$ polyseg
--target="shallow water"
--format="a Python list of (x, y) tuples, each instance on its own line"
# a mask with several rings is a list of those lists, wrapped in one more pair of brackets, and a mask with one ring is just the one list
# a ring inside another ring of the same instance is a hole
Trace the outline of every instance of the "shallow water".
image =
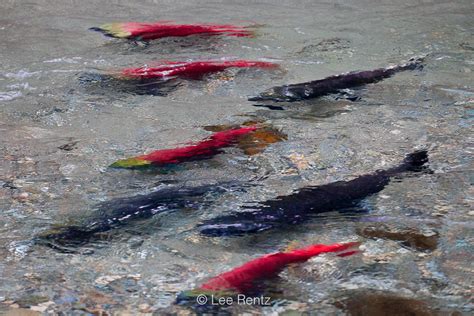
[[(26, 2), (5, 0), (0, 3), (0, 155), (0, 311), (33, 306), (39, 310), (87, 313), (102, 310), (127, 313), (148, 312), (186, 314), (190, 309), (173, 305), (177, 293), (197, 286), (206, 279), (263, 254), (280, 250), (295, 242), (302, 245), (360, 240), (364, 253), (342, 259), (326, 255), (285, 271), (273, 285), (278, 293), (272, 306), (232, 306), (229, 311), (271, 314), (287, 311), (311, 311), (318, 314), (357, 313), (349, 305), (339, 304), (356, 291), (379, 291), (422, 301), (430, 311), (472, 313), (470, 298), (472, 287), (472, 123), (474, 111), (473, 67), (474, 63), (473, 18), (474, 7), (471, 1), (327, 1), (247, 1), (237, 4), (232, 1), (70, 1), (55, 2), (34, 0)], [(237, 238), (202, 238), (194, 228), (202, 220), (233, 211), (248, 202), (263, 201), (304, 186), (348, 179), (394, 165), (415, 148), (428, 148), (433, 173), (392, 182), (380, 193), (363, 202), (369, 212), (355, 218), (335, 214), (280, 232)], [(96, 203), (166, 188), (230, 182), (239, 181), (243, 186), (205, 198), (212, 201), (145, 220), (71, 254), (31, 245), (31, 238), (54, 224), (90, 216)], [(226, 81), (215, 75), (202, 82), (188, 81), (165, 97), (119, 93), (111, 89), (91, 89), (78, 80), (84, 73), (145, 64), (156, 60), (207, 59), (223, 57), (267, 60), (280, 63), (285, 72), (269, 72), (261, 70), (229, 71)], [(286, 132), (289, 140), (270, 145), (263, 153), (248, 157), (235, 147), (209, 160), (186, 163), (178, 168), (158, 171), (111, 170), (106, 167), (114, 161), (153, 150), (199, 140), (209, 134), (201, 126), (243, 122), (253, 118), (263, 119)], [(252, 106), (246, 98), (274, 85), (301, 82), (353, 70), (363, 70), (387, 66), (421, 54), (428, 54), (424, 71), (405, 72), (357, 91), (362, 97), (358, 102), (325, 98), (288, 105), (287, 111), (272, 111)], [(146, 46), (106, 38), (86, 29), (111, 21), (159, 21), (261, 24), (256, 38), (193, 38), (157, 40)], [(362, 237), (359, 228), (374, 220), (438, 233), (437, 249), (424, 252), (388, 239)], [(70, 151), (57, 148), (70, 142), (77, 142)]]

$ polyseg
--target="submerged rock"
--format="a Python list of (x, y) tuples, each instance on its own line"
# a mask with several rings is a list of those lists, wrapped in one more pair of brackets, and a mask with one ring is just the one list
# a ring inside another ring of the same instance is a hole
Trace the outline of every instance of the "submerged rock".
[[(277, 128), (276, 128), (271, 125), (259, 120), (250, 120), (242, 123), (242, 126), (252, 126), (257, 125), (258, 129), (253, 133), (244, 135), (238, 139), (238, 142), (234, 145), (242, 150), (243, 150), (245, 154), (251, 156), (262, 152), (271, 144), (286, 140), (287, 140), (287, 135)], [(224, 124), (222, 125), (213, 125), (204, 127), (205, 130), (215, 132), (220, 132), (240, 127), (239, 125)]]
[(142, 277), (139, 275), (108, 275), (97, 278), (94, 283), (100, 286), (106, 286), (115, 281), (122, 279), (129, 279), (138, 280)]
[(316, 44), (309, 44), (304, 46), (301, 50), (296, 53), (297, 54), (304, 57), (312, 57), (319, 52), (339, 52), (346, 51), (351, 48), (351, 41), (347, 39), (339, 38), (336, 37), (332, 38), (328, 38), (322, 40)]
[(31, 295), (29, 296), (25, 296), (15, 301), (20, 307), (30, 307), (36, 305), (40, 303), (46, 302), (50, 299), (48, 297), (35, 295)]
[(368, 238), (381, 238), (399, 241), (404, 245), (413, 248), (424, 251), (432, 251), (437, 248), (439, 236), (437, 232), (431, 230), (424, 231), (417, 228), (409, 227), (400, 227), (399, 225), (384, 223), (373, 223), (357, 228), (357, 233), (361, 236)]
[(350, 40), (343, 38), (334, 37), (328, 38), (319, 41), (311, 41), (308, 43), (305, 42), (304, 46), (299, 50), (295, 52), (293, 57), (297, 57), (299, 59), (304, 59), (314, 63), (322, 63), (321, 59), (325, 61), (336, 60), (340, 60), (346, 57), (352, 56), (354, 49)]

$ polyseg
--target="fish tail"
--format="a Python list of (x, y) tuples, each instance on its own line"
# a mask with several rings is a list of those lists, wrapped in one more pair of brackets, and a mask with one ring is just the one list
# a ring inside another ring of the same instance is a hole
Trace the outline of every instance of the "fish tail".
[(250, 36), (248, 37), (257, 37), (261, 35), (263, 33), (261, 29), (262, 28), (266, 26), (265, 24), (254, 23), (250, 25), (244, 27)]
[(234, 31), (222, 32), (229, 36), (242, 37), (256, 37), (256, 35), (255, 31), (243, 30), (241, 31)]
[(241, 37), (255, 37), (258, 35), (257, 32), (257, 28), (258, 28), (264, 25), (257, 24), (253, 24), (253, 25), (246, 26), (240, 27), (242, 26), (227, 25), (223, 25), (218, 28), (214, 29), (219, 32), (223, 32), (227, 35)]
[(336, 255), (339, 257), (345, 257), (353, 255), (357, 253), (359, 253), (362, 251), (354, 250), (353, 251), (349, 251), (338, 254)]
[(280, 65), (279, 65), (275, 63), (262, 61), (258, 61), (251, 64), (251, 66), (261, 68), (280, 68)]
[(246, 29), (245, 31), (245, 35), (243, 36), (248, 37), (255, 38), (260, 36), (262, 32), (260, 30), (256, 29)]
[(233, 60), (235, 61), (230, 61), (226, 63), (227, 65), (237, 67), (245, 68), (249, 67), (262, 68), (279, 68), (279, 65), (275, 63), (263, 61), (259, 61), (239, 60)]
[(98, 27), (90, 27), (92, 28), (88, 28), (90, 29), (88, 30), (95, 31), (99, 32), (104, 33), (104, 30), (102, 28)]
[(421, 55), (417, 56), (414, 56), (410, 58), (407, 62), (400, 65), (398, 67), (399, 70), (414, 70), (418, 69), (419, 70), (423, 69), (423, 64), (426, 57), (426, 55)]
[[(305, 260), (323, 253), (338, 252), (343, 251), (357, 246), (361, 243), (357, 242), (350, 242), (346, 243), (337, 243), (328, 245), (322, 244), (318, 244), (310, 246), (306, 248), (298, 249), (290, 253), (300, 256)], [(353, 251), (349, 251), (352, 252), (356, 253)]]
[(412, 153), (408, 154), (404, 159), (403, 161), (403, 165), (407, 170), (412, 171), (420, 171), (423, 166), (427, 163), (429, 162), (428, 154), (428, 150), (417, 150)]
[(266, 24), (254, 22), (255, 23), (250, 24), (252, 25), (244, 26), (245, 29), (249, 29), (258, 28), (265, 27), (266, 25)]

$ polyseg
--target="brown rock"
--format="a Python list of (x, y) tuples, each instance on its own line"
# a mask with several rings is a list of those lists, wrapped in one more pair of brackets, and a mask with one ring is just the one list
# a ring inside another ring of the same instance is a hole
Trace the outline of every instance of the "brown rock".
[(425, 251), (426, 250), (434, 251), (437, 247), (439, 237), (438, 233), (432, 231), (428, 232), (424, 232), (416, 228), (402, 227), (392, 224), (376, 223), (357, 228), (357, 233), (361, 236), (368, 238), (383, 238), (402, 242), (403, 245)]
[[(273, 143), (279, 142), (287, 139), (287, 135), (278, 129), (266, 124), (256, 120), (254, 121), (247, 121), (241, 124), (243, 126), (259, 125), (259, 129), (254, 132), (240, 137), (238, 143), (235, 145), (239, 148), (243, 150), (246, 155), (254, 155), (262, 152), (268, 146)], [(215, 132), (219, 132), (232, 129), (240, 127), (240, 125), (223, 124), (225, 125), (219, 125), (205, 126), (203, 130)]]
[(360, 291), (350, 293), (347, 297), (335, 303), (335, 306), (346, 311), (350, 316), (378, 316), (382, 315), (387, 316), (430, 316), (435, 315), (425, 302), (418, 300), (395, 295), (391, 293), (377, 292), (368, 292)]

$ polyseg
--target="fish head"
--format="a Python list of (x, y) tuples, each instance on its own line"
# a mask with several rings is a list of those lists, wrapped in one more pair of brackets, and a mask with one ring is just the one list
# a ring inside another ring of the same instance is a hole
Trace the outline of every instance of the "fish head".
[(127, 23), (108, 23), (102, 25), (98, 27), (92, 27), (88, 30), (96, 31), (104, 34), (105, 36), (119, 38), (127, 38), (131, 36), (131, 32), (127, 29)]
[(59, 250), (62, 252), (71, 252), (70, 248), (75, 248), (87, 243), (91, 237), (94, 232), (86, 229), (80, 226), (72, 225), (66, 225), (55, 225), (51, 228), (47, 230), (40, 233), (34, 238), (35, 244), (46, 246), (55, 249)]
[(247, 99), (250, 101), (257, 101), (274, 100), (279, 99), (281, 96), (277, 94), (274, 88), (269, 88), (271, 89), (268, 89), (256, 96), (252, 96)]
[(152, 164), (150, 161), (143, 159), (135, 157), (131, 158), (119, 160), (115, 162), (108, 167), (112, 168), (135, 168), (148, 167)]
[(279, 86), (268, 89), (261, 93), (257, 96), (249, 97), (248, 100), (251, 101), (264, 101), (285, 102), (291, 102), (296, 101), (301, 99), (301, 95), (304, 95), (300, 92), (296, 94), (297, 90), (294, 86), (283, 85), (285, 86)]

